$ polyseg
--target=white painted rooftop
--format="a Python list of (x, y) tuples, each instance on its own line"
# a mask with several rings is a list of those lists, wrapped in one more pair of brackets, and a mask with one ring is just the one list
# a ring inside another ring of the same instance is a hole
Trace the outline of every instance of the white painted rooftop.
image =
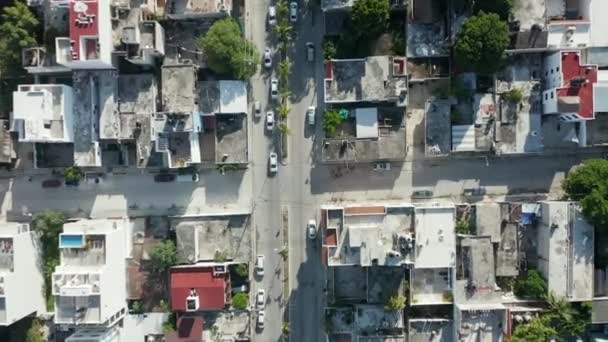
[(455, 206), (430, 206), (428, 207), (417, 207), (415, 210), (415, 241), (416, 247), (415, 268), (434, 268), (455, 267)]

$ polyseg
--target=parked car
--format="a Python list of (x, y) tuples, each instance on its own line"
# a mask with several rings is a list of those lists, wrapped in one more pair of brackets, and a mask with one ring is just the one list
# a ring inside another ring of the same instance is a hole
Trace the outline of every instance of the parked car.
[(272, 78), (270, 84), (270, 94), (272, 99), (274, 100), (278, 99), (278, 81), (276, 78)]
[(315, 124), (315, 121), (316, 111), (314, 106), (310, 106), (307, 111), (307, 115), (306, 113), (308, 124), (311, 125), (311, 126)]
[(290, 20), (293, 24), (294, 23), (297, 21), (297, 16), (298, 6), (297, 2), (294, 1), (290, 3)]
[(315, 239), (317, 235), (317, 230), (316, 221), (313, 219), (312, 219), (308, 221), (307, 226), (307, 234), (310, 239)]
[(42, 187), (45, 188), (54, 188), (61, 187), (61, 186), (63, 182), (59, 179), (47, 179), (42, 182)]
[(255, 267), (256, 275), (261, 276), (265, 275), (264, 274), (264, 256), (262, 255), (258, 255), (256, 258)]
[(273, 26), (277, 24), (276, 10), (275, 6), (269, 6), (268, 13), (268, 22), (270, 26)]
[(413, 192), (411, 198), (414, 199), (429, 199), (433, 197), (433, 191), (429, 190), (418, 190)]
[(268, 131), (272, 131), (274, 128), (274, 114), (272, 111), (268, 111), (266, 114), (266, 128)]
[(307, 51), (307, 58), (308, 62), (313, 62), (315, 53), (314, 45), (312, 42), (308, 42), (306, 43)]
[(264, 328), (265, 314), (264, 310), (260, 310), (258, 313), (257, 320), (257, 326), (262, 329)]
[(269, 172), (274, 174), (278, 172), (278, 158), (276, 153), (272, 152), (271, 152), (269, 156)]
[(199, 174), (197, 173), (189, 173), (185, 174), (181, 174), (176, 177), (177, 182), (198, 182), (199, 180)]
[(261, 114), (261, 105), (260, 101), (255, 101), (254, 104), (253, 108), (254, 114), (255, 117), (259, 117)]
[(154, 176), (154, 181), (157, 182), (171, 182), (175, 181), (176, 177), (175, 174), (172, 174), (167, 173), (163, 174), (158, 174)]
[(266, 47), (264, 51), (263, 59), (263, 63), (265, 68), (271, 68), (272, 66), (272, 53), (270, 48), (268, 47)]
[(263, 289), (258, 289), (256, 297), (256, 304), (258, 308), (258, 309), (263, 310), (265, 305), (265, 290)]

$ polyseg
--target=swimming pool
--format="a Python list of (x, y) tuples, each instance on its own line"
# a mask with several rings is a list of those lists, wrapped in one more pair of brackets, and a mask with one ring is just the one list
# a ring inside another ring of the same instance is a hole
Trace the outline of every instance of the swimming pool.
[(70, 234), (61, 234), (60, 236), (60, 240), (59, 244), (60, 248), (80, 248), (84, 246), (84, 236), (82, 235)]

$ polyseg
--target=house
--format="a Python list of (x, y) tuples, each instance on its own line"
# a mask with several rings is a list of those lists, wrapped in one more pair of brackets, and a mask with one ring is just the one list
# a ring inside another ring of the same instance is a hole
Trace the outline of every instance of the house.
[(546, 0), (547, 29), (549, 33), (548, 38), (548, 46), (551, 48), (572, 48), (608, 46), (608, 39), (605, 34), (608, 29), (608, 25), (604, 17), (607, 10), (608, 12), (608, 4), (604, 1), (576, 0)]
[(41, 314), (46, 312), (45, 301), (42, 291), (43, 283), (42, 273), (38, 270), (39, 261), (39, 251), (37, 237), (30, 229), (29, 224), (6, 222), (2, 224), (0, 235), (0, 326), (7, 326), (27, 316)]
[(325, 72), (324, 81), (324, 100), (326, 104), (338, 104), (363, 102), (382, 103), (388, 103), (398, 106), (405, 106), (407, 102), (408, 77), (406, 70), (406, 59), (402, 57), (386, 56), (372, 56), (360, 59), (346, 59), (342, 60), (334, 59), (325, 62), (324, 67)]
[(538, 269), (547, 281), (548, 290), (559, 297), (564, 297), (571, 301), (588, 301), (593, 299), (594, 273), (593, 261), (594, 255), (594, 229), (583, 217), (581, 211), (574, 202), (560, 201), (545, 201), (540, 203), (537, 246), (538, 260)]
[(454, 269), (456, 258), (455, 220), (455, 207), (450, 205), (428, 205), (415, 208), (415, 257), (413, 266), (410, 270), (410, 295), (412, 305), (430, 305), (451, 303), (453, 301)]
[(173, 20), (188, 20), (204, 18), (216, 18), (230, 15), (233, 7), (233, 0), (213, 0), (209, 1), (205, 0), (176, 0), (166, 3), (164, 9), (166, 17)]
[(413, 228), (413, 207), (406, 205), (366, 205), (341, 207), (335, 206), (323, 206), (322, 211), (324, 226), (323, 258), (327, 261), (327, 266), (355, 266), (368, 267), (373, 265), (382, 266), (392, 266), (396, 267), (413, 262), (414, 255)]
[(506, 332), (507, 324), (507, 311), (504, 305), (500, 304), (488, 304), (482, 305), (468, 304), (459, 304), (454, 306), (454, 341), (471, 342), (502, 342)]
[(113, 44), (112, 40), (111, 9), (109, 2), (94, 0), (69, 1), (69, 37), (56, 37), (55, 44), (56, 62), (69, 68), (94, 67), (107, 67), (112, 65), (112, 58)]
[(92, 326), (99, 327), (112, 327), (123, 318), (127, 310), (126, 271), (126, 258), (130, 253), (125, 242), (132, 223), (127, 219), (97, 219), (95, 220), (82, 220), (64, 224), (63, 231), (59, 237), (60, 265), (55, 268), (52, 277), (52, 292), (55, 298), (55, 324), (80, 327)]
[(163, 155), (165, 165), (170, 168), (181, 168), (200, 163), (201, 157), (199, 135), (202, 129), (201, 117), (199, 113), (197, 104), (198, 100), (196, 69), (193, 65), (184, 64), (164, 65), (161, 72), (162, 82), (162, 112), (158, 112), (153, 115), (151, 132), (155, 150)]
[(231, 300), (231, 288), (230, 275), (227, 264), (203, 263), (189, 265), (172, 267), (170, 270), (170, 281), (171, 307), (173, 311), (184, 312), (192, 312), (214, 310), (224, 310)]
[(122, 55), (128, 61), (136, 65), (144, 67), (154, 67), (156, 62), (165, 55), (165, 31), (158, 21), (154, 20), (154, 14), (146, 5), (129, 9), (129, 14), (125, 19), (120, 21), (115, 33), (120, 34), (120, 41), (122, 44), (118, 51), (112, 52), (116, 55)]

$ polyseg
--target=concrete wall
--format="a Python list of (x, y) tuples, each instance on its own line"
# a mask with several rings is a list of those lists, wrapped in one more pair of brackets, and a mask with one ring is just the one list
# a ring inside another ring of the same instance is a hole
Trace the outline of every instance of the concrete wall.
[[(568, 21), (570, 22), (553, 24), (548, 26), (548, 42), (547, 40), (548, 47), (559, 48), (573, 48), (590, 46), (591, 44), (590, 23), (578, 23)], [(567, 32), (571, 27), (575, 27), (570, 37), (567, 37)]]
[[(561, 52), (553, 52), (545, 57), (543, 65), (543, 74), (542, 76), (545, 83), (545, 90), (556, 88), (562, 86), (561, 60)], [(553, 70), (553, 72), (550, 71)]]
[(543, 91), (542, 96), (543, 114), (556, 114), (558, 113), (557, 104), (557, 98), (555, 88)]
[(123, 309), (126, 313), (127, 286), (126, 281), (126, 261), (127, 253), (125, 244), (127, 228), (125, 222), (125, 226), (118, 225), (117, 229), (106, 234), (106, 264), (103, 268), (104, 273), (102, 278), (100, 291), (101, 293), (101, 321), (108, 319)]
[(112, 55), (113, 47), (111, 18), (111, 14), (109, 2), (103, 1), (99, 1), (98, 10), (98, 36), (100, 47), (100, 60), (109, 65), (112, 65)]
[(64, 134), (66, 141), (70, 142), (74, 142), (74, 128), (73, 105), (74, 101), (73, 90), (70, 86), (62, 85), (63, 89), (64, 98), (62, 112), (63, 112)]

